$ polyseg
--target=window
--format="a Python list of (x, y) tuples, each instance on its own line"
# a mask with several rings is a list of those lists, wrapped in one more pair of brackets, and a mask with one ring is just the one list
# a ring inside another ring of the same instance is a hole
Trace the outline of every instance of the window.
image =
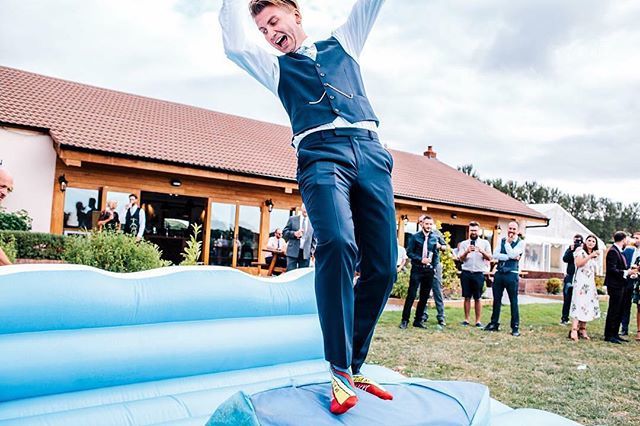
[(210, 249), (209, 264), (213, 265), (232, 266), (233, 262), (234, 242), (236, 214), (236, 205), (230, 204), (218, 203), (214, 202), (211, 206), (211, 226)]
[(63, 222), (63, 228), (68, 229), (89, 229), (93, 228), (100, 210), (99, 205), (99, 191), (96, 189), (84, 189), (68, 187), (66, 190), (65, 195)]
[(272, 236), (276, 228), (283, 229), (286, 225), (291, 215), (291, 210), (285, 209), (274, 209), (270, 214), (270, 227), (269, 231), (271, 236)]
[(404, 233), (404, 247), (407, 248), (410, 240), (411, 236), (417, 232), (418, 232), (418, 226), (417, 222), (409, 222), (405, 224)]
[(237, 265), (246, 267), (251, 265), (252, 262), (258, 261), (259, 251), (260, 228), (261, 216), (261, 211), (259, 207), (251, 206), (240, 206), (239, 215), (238, 240), (239, 244)]

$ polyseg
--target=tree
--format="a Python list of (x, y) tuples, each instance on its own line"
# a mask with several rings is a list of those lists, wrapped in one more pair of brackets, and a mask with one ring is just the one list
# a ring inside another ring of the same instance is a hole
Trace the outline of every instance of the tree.
[(529, 204), (556, 203), (560, 205), (604, 241), (610, 241), (614, 232), (620, 230), (632, 232), (640, 229), (640, 203), (634, 203), (627, 205), (603, 197), (599, 198), (592, 194), (575, 195), (566, 193), (557, 188), (544, 186), (535, 181), (527, 181), (523, 184), (510, 180), (504, 181), (500, 178), (482, 180), (472, 164), (467, 164), (462, 166), (458, 166), (458, 170), (481, 181), (490, 186), (522, 202)]

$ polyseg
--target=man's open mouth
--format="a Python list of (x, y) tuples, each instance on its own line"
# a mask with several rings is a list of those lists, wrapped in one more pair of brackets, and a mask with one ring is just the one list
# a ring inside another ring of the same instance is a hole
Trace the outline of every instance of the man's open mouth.
[(279, 47), (283, 47), (283, 45), (287, 39), (287, 37), (286, 35), (282, 35), (275, 40), (275, 44), (279, 46)]

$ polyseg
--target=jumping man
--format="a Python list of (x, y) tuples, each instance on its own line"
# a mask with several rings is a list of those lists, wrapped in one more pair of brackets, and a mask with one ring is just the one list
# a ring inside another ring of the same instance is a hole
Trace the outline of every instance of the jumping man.
[[(346, 22), (333, 32), (331, 37), (314, 43), (309, 40), (302, 26), (302, 15), (296, 0), (250, 0), (249, 11), (255, 23), (269, 45), (281, 52), (280, 56), (272, 55), (248, 41), (242, 28), (243, 10), (247, 0), (224, 0), (220, 14), (225, 52), (229, 58), (279, 97), (289, 116), (294, 136), (292, 145), (297, 149), (298, 161), (297, 178), (301, 194), (317, 237), (315, 286), (320, 322), (323, 334), (325, 357), (330, 364), (332, 380), (331, 413), (343, 414), (358, 402), (356, 387), (385, 399), (393, 398), (379, 385), (359, 373), (366, 358), (376, 323), (384, 307), (395, 280), (397, 255), (395, 210), (391, 178), (393, 159), (380, 142), (376, 133), (378, 120), (366, 95), (359, 65), (359, 56), (384, 0), (357, 0)], [(353, 288), (352, 279), (358, 260), (361, 274), (357, 285)]]

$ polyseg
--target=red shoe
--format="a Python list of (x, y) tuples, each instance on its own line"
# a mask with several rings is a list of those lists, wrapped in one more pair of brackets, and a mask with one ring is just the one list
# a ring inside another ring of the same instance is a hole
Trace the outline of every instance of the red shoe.
[(357, 388), (374, 395), (381, 399), (386, 400), (393, 400), (393, 395), (387, 391), (380, 385), (372, 380), (361, 375), (354, 375), (353, 380), (356, 388)]
[(332, 379), (331, 383), (332, 387), (332, 397), (330, 407), (331, 413), (338, 415), (343, 414), (357, 404), (358, 400), (354, 388), (355, 388), (353, 380), (349, 374), (341, 371), (339, 371), (332, 367), (331, 369)]

